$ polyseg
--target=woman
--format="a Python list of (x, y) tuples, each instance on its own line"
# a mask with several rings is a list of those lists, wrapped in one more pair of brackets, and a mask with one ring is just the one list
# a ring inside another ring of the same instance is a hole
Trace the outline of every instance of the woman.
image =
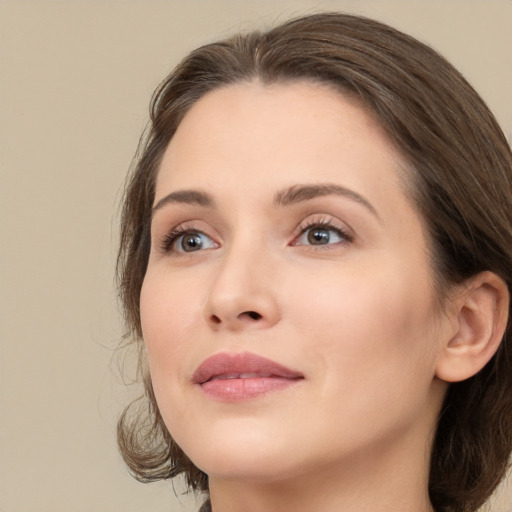
[(203, 510), (228, 511), (316, 510), (473, 512), (486, 501), (504, 475), (512, 446), (512, 360), (507, 330), (512, 269), (512, 157), (507, 141), (484, 103), (456, 70), (430, 48), (388, 26), (363, 18), (339, 14), (319, 14), (291, 21), (266, 33), (252, 33), (202, 47), (188, 56), (160, 86), (152, 102), (150, 131), (125, 192), (119, 260), (120, 287), (129, 331), (140, 343), (146, 396), (136, 415), (129, 407), (119, 422), (119, 443), (126, 462), (137, 479), (148, 481), (185, 474), (190, 488), (208, 493)]

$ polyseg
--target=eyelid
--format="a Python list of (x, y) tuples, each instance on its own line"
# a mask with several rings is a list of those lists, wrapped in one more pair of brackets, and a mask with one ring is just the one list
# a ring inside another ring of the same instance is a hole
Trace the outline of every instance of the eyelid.
[[(328, 214), (313, 214), (308, 216), (293, 230), (292, 239), (289, 245), (294, 246), (304, 246), (318, 248), (326, 248), (352, 242), (354, 238), (352, 230), (347, 225)], [(175, 255), (190, 255), (194, 252), (202, 252), (210, 249), (219, 247), (218, 237), (212, 234), (208, 224), (198, 220), (187, 220), (178, 224), (171, 229), (156, 237), (157, 243), (156, 247), (160, 253), (165, 254), (171, 253)], [(302, 236), (309, 230), (314, 228), (331, 230), (337, 234), (342, 240), (335, 242), (322, 245), (309, 244), (305, 243), (298, 243), (298, 239)], [(188, 234), (197, 234), (211, 241), (211, 245), (207, 247), (201, 248), (196, 251), (186, 251), (173, 248), (173, 244), (177, 243), (179, 239)], [(206, 230), (202, 225), (206, 224)]]
[(208, 247), (195, 251), (181, 251), (173, 248), (173, 245), (177, 243), (180, 238), (188, 234), (197, 234), (207, 238), (213, 243), (216, 248), (219, 244), (212, 235), (207, 233), (206, 230), (198, 228), (191, 220), (178, 225), (169, 231), (165, 232), (165, 234), (158, 239), (158, 247), (161, 253), (165, 254), (170, 253), (181, 255), (184, 254), (190, 254), (194, 252), (201, 252), (205, 250), (213, 248), (214, 247)]
[[(306, 244), (300, 244), (296, 243), (299, 237), (303, 235), (309, 230), (315, 228), (331, 230), (337, 233), (342, 239), (343, 237), (345, 243), (351, 243), (355, 240), (351, 230), (345, 224), (338, 221), (329, 215), (322, 215), (320, 216), (310, 216), (299, 224), (295, 229), (293, 235), (293, 239), (291, 243), (292, 246), (300, 246), (298, 245), (310, 246)], [(338, 245), (343, 242), (338, 242), (333, 244), (318, 245), (317, 248), (325, 248), (328, 246)], [(311, 247), (315, 247), (314, 245), (310, 245)]]

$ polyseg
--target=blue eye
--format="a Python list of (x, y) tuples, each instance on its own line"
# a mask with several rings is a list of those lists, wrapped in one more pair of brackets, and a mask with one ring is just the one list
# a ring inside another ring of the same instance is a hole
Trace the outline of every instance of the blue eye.
[(353, 238), (348, 235), (341, 229), (332, 225), (318, 224), (316, 225), (308, 226), (301, 228), (301, 233), (294, 242), (294, 245), (304, 245), (319, 246), (336, 244), (342, 242), (351, 242)]
[(162, 248), (163, 252), (167, 252), (171, 250), (180, 253), (184, 253), (195, 252), (216, 247), (218, 246), (212, 239), (200, 231), (190, 230), (184, 230), (178, 228), (166, 236), (162, 244)]

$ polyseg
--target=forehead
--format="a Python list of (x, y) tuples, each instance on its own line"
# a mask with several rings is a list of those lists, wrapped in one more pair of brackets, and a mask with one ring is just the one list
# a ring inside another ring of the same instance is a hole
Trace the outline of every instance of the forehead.
[(405, 164), (384, 131), (371, 115), (354, 100), (326, 85), (302, 81), (267, 85), (256, 82), (231, 85), (212, 91), (196, 102), (181, 122), (164, 155), (157, 181), (156, 200), (173, 190), (199, 187), (222, 191), (233, 187), (254, 194), (265, 189), (287, 187), (295, 183), (334, 182), (363, 191), (371, 189), (378, 195), (384, 183), (395, 186), (400, 193), (398, 182)]

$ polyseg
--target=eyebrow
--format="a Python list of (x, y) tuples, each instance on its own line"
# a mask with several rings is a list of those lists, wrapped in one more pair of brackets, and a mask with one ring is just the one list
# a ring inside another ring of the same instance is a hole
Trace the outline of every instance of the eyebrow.
[[(364, 206), (379, 219), (379, 215), (371, 203), (358, 193), (345, 187), (335, 184), (327, 183), (322, 184), (295, 185), (277, 192), (274, 197), (273, 203), (275, 207), (280, 207), (287, 206), (329, 195), (337, 195), (345, 197), (355, 201)], [(212, 196), (208, 193), (191, 189), (172, 192), (160, 199), (152, 209), (152, 216), (159, 210), (169, 204), (182, 204), (197, 205), (202, 207), (211, 208), (215, 208), (215, 202)]]
[(160, 199), (152, 209), (152, 215), (165, 206), (169, 204), (184, 204), (197, 205), (203, 207), (213, 208), (215, 205), (213, 198), (207, 193), (196, 190), (179, 190), (171, 193)]
[(327, 184), (299, 185), (295, 185), (278, 192), (274, 198), (274, 205), (278, 207), (282, 206), (286, 206), (328, 195), (337, 195), (346, 197), (357, 202), (367, 208), (373, 214), (379, 218), (377, 211), (369, 201), (355, 191), (336, 184), (326, 183)]

